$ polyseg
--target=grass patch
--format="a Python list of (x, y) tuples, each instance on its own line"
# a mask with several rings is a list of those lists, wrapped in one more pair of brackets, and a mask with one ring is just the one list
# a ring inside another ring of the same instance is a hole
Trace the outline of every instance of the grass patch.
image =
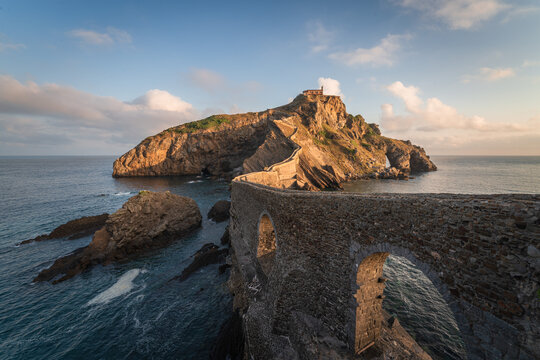
[(368, 143), (363, 142), (361, 145), (367, 150), (370, 151), (372, 150), (372, 145)]
[(212, 115), (204, 119), (192, 122), (185, 124), (180, 127), (170, 129), (170, 131), (182, 134), (196, 132), (200, 130), (203, 130), (217, 127), (224, 123), (230, 123), (231, 120), (228, 118), (216, 115)]
[(365, 135), (368, 136), (375, 136), (378, 134), (375, 131), (372, 127), (368, 125), (366, 129), (366, 131)]
[(149, 193), (151, 192), (146, 190), (143, 190), (139, 191), (138, 195), (143, 196), (151, 194)]

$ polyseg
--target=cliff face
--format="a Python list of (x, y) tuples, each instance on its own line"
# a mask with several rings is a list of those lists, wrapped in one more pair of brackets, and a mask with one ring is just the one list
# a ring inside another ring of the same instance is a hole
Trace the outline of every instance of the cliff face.
[(312, 190), (327, 188), (338, 188), (341, 182), (361, 177), (374, 176), (385, 171), (386, 156), (398, 177), (411, 172), (436, 170), (436, 166), (431, 162), (423, 149), (409, 142), (383, 137), (375, 124), (367, 124), (361, 116), (353, 116), (347, 113), (344, 104), (338, 96), (313, 95), (309, 96), (299, 95), (289, 104), (262, 112), (233, 115), (215, 115), (205, 119), (171, 128), (144, 140), (137, 146), (114, 162), (113, 176), (151, 176), (208, 174), (218, 176), (235, 176), (243, 174), (263, 172), (254, 176), (267, 185)]

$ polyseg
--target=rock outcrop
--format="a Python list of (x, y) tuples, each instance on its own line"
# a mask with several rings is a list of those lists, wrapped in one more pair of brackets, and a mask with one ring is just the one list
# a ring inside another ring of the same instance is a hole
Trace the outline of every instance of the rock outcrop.
[(262, 112), (231, 115), (215, 115), (205, 119), (171, 128), (148, 138), (115, 161), (112, 176), (147, 176), (207, 174), (227, 177), (260, 172), (276, 172), (270, 175), (257, 174), (258, 182), (277, 187), (313, 190), (328, 188), (339, 188), (342, 182), (353, 179), (366, 177), (385, 168), (386, 158), (399, 173), (407, 174), (413, 172), (437, 170), (423, 149), (406, 141), (396, 140), (382, 136), (376, 124), (367, 124), (361, 115), (354, 116), (347, 113), (345, 105), (338, 96), (314, 95), (299, 95), (289, 104)]
[(202, 246), (194, 255), (194, 259), (191, 264), (186, 267), (179, 276), (175, 277), (174, 280), (184, 281), (192, 274), (203, 267), (207, 266), (211, 264), (215, 264), (221, 261), (224, 261), (226, 256), (228, 252), (228, 248), (221, 249), (213, 243), (207, 243)]
[(118, 261), (122, 261), (144, 253), (149, 250), (165, 246), (168, 243), (189, 233), (201, 225), (202, 216), (195, 201), (189, 198), (173, 194), (169, 192), (157, 192), (142, 191), (137, 195), (131, 198), (117, 211), (109, 216), (105, 224), (100, 230), (96, 231), (90, 244), (70, 254), (55, 261), (51, 267), (40, 272), (34, 281), (50, 281), (62, 274), (64, 275), (52, 283), (57, 283), (68, 279), (96, 264), (107, 264)]
[(70, 221), (54, 229), (50, 234), (46, 234), (27, 240), (21, 242), (20, 244), (25, 244), (36, 241), (41, 241), (45, 240), (66, 238), (69, 240), (79, 239), (79, 238), (93, 234), (97, 230), (105, 225), (105, 223), (109, 216), (109, 214), (105, 213), (100, 215), (84, 217)]
[(229, 213), (231, 204), (230, 201), (225, 200), (221, 200), (217, 202), (216, 202), (211, 209), (207, 215), (210, 220), (214, 220), (216, 222), (221, 222), (229, 219), (230, 215)]

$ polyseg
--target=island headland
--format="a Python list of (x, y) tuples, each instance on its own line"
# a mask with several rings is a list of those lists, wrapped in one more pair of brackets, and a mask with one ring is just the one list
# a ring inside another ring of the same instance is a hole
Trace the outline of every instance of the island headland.
[[(278, 179), (267, 179), (267, 185), (283, 188), (310, 190), (337, 188), (345, 181), (366, 177), (407, 178), (410, 173), (436, 170), (436, 166), (422, 148), (411, 143), (382, 136), (377, 124), (368, 124), (361, 115), (354, 116), (347, 113), (345, 105), (339, 96), (323, 95), (319, 93), (305, 92), (297, 96), (290, 104), (259, 112), (231, 115), (214, 115), (204, 119), (170, 128), (147, 138), (114, 162), (113, 173), (114, 177), (145, 176), (193, 175), (202, 174), (230, 178), (240, 175), (262, 171), (295, 156), (295, 166), (281, 172)], [(386, 159), (392, 166), (386, 170)]]

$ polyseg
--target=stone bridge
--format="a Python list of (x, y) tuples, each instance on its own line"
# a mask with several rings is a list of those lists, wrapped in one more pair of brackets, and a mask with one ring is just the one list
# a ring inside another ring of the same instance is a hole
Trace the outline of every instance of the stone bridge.
[(356, 194), (336, 192), (309, 192), (279, 189), (236, 179), (233, 183), (230, 232), (233, 252), (233, 264), (230, 283), (235, 296), (235, 307), (242, 310), (247, 352), (251, 358), (311, 358), (310, 339), (317, 338), (328, 347), (327, 357), (332, 357), (338, 353), (354, 358), (376, 340), (381, 329), (383, 293), (385, 281), (381, 275), (386, 256), (393, 254), (408, 258), (432, 281), (452, 310), (471, 359), (540, 359), (540, 303), (539, 276), (540, 269), (539, 240), (540, 196), (528, 195), (378, 194)]

